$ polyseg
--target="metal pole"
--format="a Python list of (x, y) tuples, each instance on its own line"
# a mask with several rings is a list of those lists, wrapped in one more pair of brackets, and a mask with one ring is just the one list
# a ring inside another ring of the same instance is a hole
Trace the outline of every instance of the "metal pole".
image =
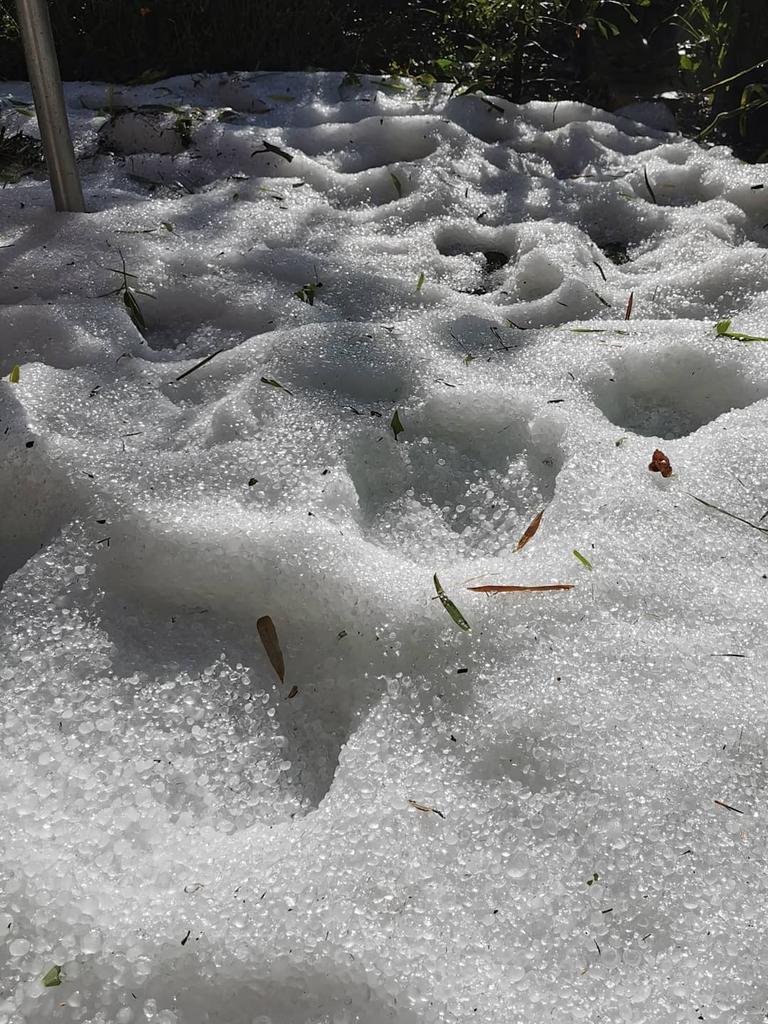
[(30, 79), (43, 147), (56, 209), (61, 212), (85, 212), (85, 206), (67, 117), (63, 90), (53, 37), (47, 0), (15, 0), (21, 28), (27, 67)]

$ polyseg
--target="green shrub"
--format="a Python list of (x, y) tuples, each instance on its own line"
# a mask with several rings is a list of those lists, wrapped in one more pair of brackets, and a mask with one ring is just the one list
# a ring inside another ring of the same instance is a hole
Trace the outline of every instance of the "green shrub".
[[(538, 92), (546, 91), (548, 73), (555, 80), (568, 77), (561, 65), (569, 63), (579, 31), (606, 39), (619, 35), (616, 18), (631, 26), (632, 11), (648, 5), (648, 0), (368, 0), (215, 0), (55, 0), (51, 12), (63, 76), (69, 79), (132, 80), (150, 69), (175, 74), (202, 71), (249, 69), (290, 70), (312, 67), (375, 72), (394, 67), (490, 88), (514, 99), (522, 97), (526, 80), (538, 77)], [(6, 79), (24, 76), (24, 63), (13, 15), (12, 0), (0, 0), (0, 66)]]
[(742, 155), (756, 159), (768, 160), (768, 28), (765, 0), (688, 0), (685, 22), (687, 32), (686, 49), (681, 58), (683, 73), (689, 75), (692, 86), (704, 92), (710, 103), (712, 118), (701, 133), (703, 137), (723, 138), (738, 148)]
[[(345, 0), (111, 0), (55, 0), (50, 6), (63, 76), (73, 80), (133, 81), (201, 71), (322, 69), (411, 75), (454, 82), (458, 90), (482, 89), (510, 100), (578, 98), (610, 109), (636, 98), (679, 88), (702, 95), (701, 129), (710, 120), (706, 135), (736, 143), (743, 135), (755, 156), (758, 140), (768, 138), (768, 51), (764, 28), (765, 0)], [(0, 0), (0, 69), (4, 78), (25, 78), (25, 68), (12, 0)]]

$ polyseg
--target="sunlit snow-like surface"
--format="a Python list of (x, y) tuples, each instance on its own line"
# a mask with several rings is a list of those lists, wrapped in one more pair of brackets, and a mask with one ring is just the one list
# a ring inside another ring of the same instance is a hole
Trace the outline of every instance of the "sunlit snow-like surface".
[[(512, 105), (409, 87), (404, 91), (330, 75), (199, 76), (132, 90), (73, 84), (67, 92), (91, 214), (53, 216), (44, 182), (27, 179), (0, 192), (0, 372), (21, 364), (19, 384), (0, 383), (0, 660), (2, 1024), (511, 1024), (760, 1022), (768, 1009), (766, 787), (768, 535), (695, 502), (692, 494), (759, 525), (768, 507), (768, 349), (715, 334), (718, 319), (752, 335), (768, 335), (768, 172), (641, 123), (654, 109), (617, 116), (572, 103)], [(286, 656), (286, 684), (278, 684), (254, 628), (261, 615), (273, 617)], [(494, 596), (467, 591), (472, 583), (576, 584), (574, 590)], [(147, 325), (143, 339), (117, 294), (122, 253)], [(473, 628), (462, 633), (435, 597), (434, 573)], [(659, 447), (675, 471), (667, 480), (646, 468)], [(542, 509), (540, 532), (518, 553), (519, 536)], [(60, 986), (40, 984), (52, 965), (62, 966)], [(25, 85), (4, 85), (2, 95), (29, 98)], [(314, 285), (314, 305), (294, 294)]]

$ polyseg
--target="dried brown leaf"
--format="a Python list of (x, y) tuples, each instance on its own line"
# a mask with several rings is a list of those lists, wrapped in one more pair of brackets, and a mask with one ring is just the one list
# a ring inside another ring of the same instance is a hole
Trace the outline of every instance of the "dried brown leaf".
[(518, 542), (516, 550), (519, 551), (531, 540), (538, 530), (545, 510), (538, 513), (528, 526)]
[(263, 616), (257, 620), (257, 631), (268, 658), (281, 683), (285, 681), (285, 667), (283, 655), (274, 622), (270, 616)]
[(669, 460), (665, 453), (659, 449), (655, 449), (650, 463), (647, 468), (653, 472), (660, 472), (663, 478), (669, 478), (672, 474), (672, 468)]
[(468, 587), (470, 591), (486, 593), (536, 592), (547, 591), (560, 591), (573, 589), (575, 584), (551, 584), (549, 585), (528, 586), (508, 585), (487, 585)]
[(429, 813), (434, 813), (443, 818), (446, 816), (439, 810), (430, 806), (422, 804), (412, 799), (408, 799), (408, 804), (419, 811)]

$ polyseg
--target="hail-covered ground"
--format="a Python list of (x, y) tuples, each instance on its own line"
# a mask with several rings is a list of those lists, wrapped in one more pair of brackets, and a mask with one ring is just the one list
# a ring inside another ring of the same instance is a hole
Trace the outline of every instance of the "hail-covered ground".
[[(758, 1023), (768, 1012), (768, 900), (766, 806), (768, 526), (768, 345), (743, 337), (768, 335), (768, 171), (682, 139), (658, 107), (612, 115), (571, 102), (526, 105), (341, 74), (195, 76), (132, 89), (76, 84), (66, 88), (89, 214), (54, 215), (45, 181), (31, 176), (0, 192), (0, 622), (1, 1024), (597, 1024)], [(35, 134), (26, 85), (3, 85), (4, 124)], [(571, 589), (478, 593), (469, 587), (571, 585)], [(270, 617), (286, 664), (284, 683), (266, 625)]]

